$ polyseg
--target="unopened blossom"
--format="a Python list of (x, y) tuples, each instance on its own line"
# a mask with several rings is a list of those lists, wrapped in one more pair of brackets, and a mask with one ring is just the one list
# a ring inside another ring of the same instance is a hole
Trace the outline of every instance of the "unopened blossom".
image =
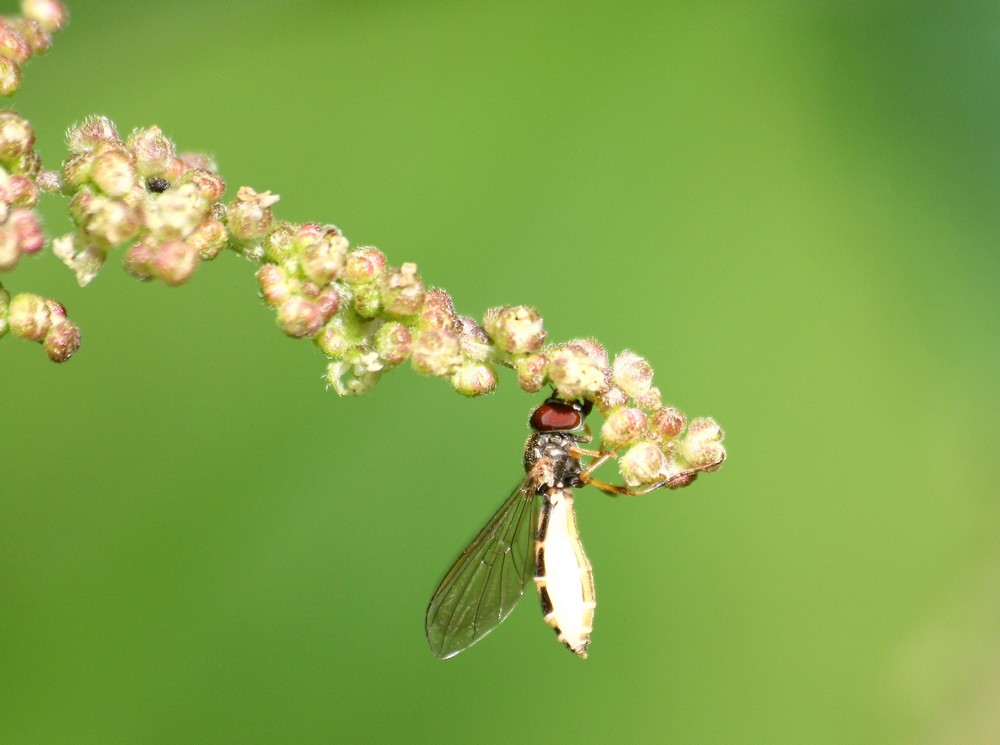
[(604, 422), (601, 429), (601, 439), (604, 446), (614, 450), (636, 443), (646, 435), (647, 418), (644, 412), (640, 409), (628, 407), (621, 407), (610, 412)]
[(544, 343), (546, 335), (541, 316), (535, 308), (528, 306), (509, 306), (491, 310), (484, 317), (484, 328), (500, 350), (515, 354), (521, 354), (538, 351)]
[(7, 317), (10, 331), (17, 337), (31, 341), (42, 341), (48, 332), (51, 325), (49, 305), (45, 298), (29, 293), (21, 293), (12, 296), (8, 304)]
[(66, 139), (68, 149), (71, 154), (80, 154), (90, 152), (103, 143), (112, 143), (123, 144), (113, 122), (105, 116), (90, 116), (67, 130)]
[(458, 367), (452, 375), (451, 382), (454, 389), (463, 395), (470, 397), (480, 396), (490, 393), (496, 388), (498, 380), (496, 372), (491, 366), (483, 362), (467, 361)]
[(595, 361), (595, 357), (590, 350), (578, 343), (570, 343), (558, 347), (549, 354), (548, 374), (560, 397), (569, 400), (581, 398), (592, 398), (606, 386), (605, 370)]
[(44, 29), (49, 32), (56, 32), (65, 25), (68, 19), (68, 13), (64, 4), (58, 0), (22, 0), (21, 9), (23, 15), (35, 21)]
[(362, 246), (352, 251), (347, 255), (345, 268), (343, 276), (344, 280), (352, 284), (358, 284), (371, 282), (379, 277), (386, 270), (386, 257), (380, 250), (372, 246)]
[(137, 129), (132, 132), (126, 141), (126, 146), (134, 155), (136, 172), (143, 177), (163, 176), (170, 180), (167, 175), (171, 169), (176, 155), (174, 143), (155, 125), (150, 127)]
[(651, 388), (653, 373), (652, 368), (646, 360), (631, 350), (625, 350), (615, 357), (612, 367), (613, 380), (629, 397), (635, 398), (647, 392)]
[(262, 238), (269, 232), (273, 223), (273, 212), (271, 208), (280, 198), (268, 191), (259, 193), (247, 186), (241, 186), (238, 191), (236, 198), (228, 205), (227, 214), (227, 221), (230, 232), (235, 238), (245, 241), (250, 241)]
[(382, 359), (389, 365), (397, 365), (406, 360), (412, 347), (412, 336), (410, 330), (402, 323), (391, 321), (381, 326), (375, 336), (374, 342), (376, 350)]
[(432, 288), (425, 291), (423, 303), (417, 322), (421, 329), (436, 329), (454, 332), (460, 331), (460, 326), (451, 296), (445, 291), (439, 288)]
[(634, 444), (619, 460), (619, 469), (623, 479), (628, 486), (634, 487), (655, 482), (662, 478), (667, 464), (667, 457), (655, 443), (645, 441)]
[(451, 331), (432, 329), (427, 329), (419, 333), (415, 340), (411, 349), (410, 360), (414, 369), (421, 374), (437, 376), (441, 377), (451, 375), (462, 362), (458, 335)]
[(418, 314), (422, 306), (425, 292), (423, 281), (418, 273), (416, 264), (407, 262), (398, 268), (387, 271), (378, 278), (382, 295), (382, 303), (386, 313), (395, 319), (406, 318)]
[(518, 383), (522, 390), (531, 393), (541, 390), (548, 378), (548, 370), (549, 360), (545, 354), (529, 354), (519, 356), (514, 359), (514, 368), (518, 378)]

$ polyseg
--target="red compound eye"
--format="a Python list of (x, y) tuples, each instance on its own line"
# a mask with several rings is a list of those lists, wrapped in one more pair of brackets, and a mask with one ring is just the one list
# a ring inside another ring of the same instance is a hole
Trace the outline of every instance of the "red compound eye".
[(540, 432), (572, 431), (582, 427), (584, 417), (579, 408), (570, 404), (549, 400), (538, 407), (532, 415), (530, 425), (535, 431)]

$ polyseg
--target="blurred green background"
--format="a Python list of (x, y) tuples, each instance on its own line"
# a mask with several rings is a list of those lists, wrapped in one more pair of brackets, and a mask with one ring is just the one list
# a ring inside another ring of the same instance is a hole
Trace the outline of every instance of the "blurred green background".
[[(50, 365), (40, 348), (8, 337), (0, 343), (3, 482), (0, 488), (0, 740), (4, 745), (348, 742), (995, 743), (1000, 741), (1000, 459), (995, 455), (999, 393), (1000, 10), (995, 3), (833, 2), (616, 3), (358, 2), (139, 3), (80, 0), (50, 55), (31, 63), (14, 107), (34, 123), (46, 165), (62, 160), (64, 127), (93, 112), (111, 116), (123, 131), (156, 122), (185, 149), (213, 152), (228, 183), (279, 192), (281, 218), (337, 222), (356, 245), (378, 244), (393, 262), (416, 261), (429, 282), (450, 289), (462, 314), (509, 302), (539, 305), (552, 340), (594, 335), (613, 351), (632, 347), (653, 362), (666, 401), (724, 426), (731, 459), (687, 490), (616, 502), (590, 489), (577, 495), (578, 520), (595, 572), (599, 601), (590, 659), (581, 662), (558, 645), (532, 597), (488, 640), (448, 663), (432, 658), (423, 639), (423, 609), (446, 566), (520, 478), (520, 450), (535, 397), (521, 393), (507, 370), (494, 397), (463, 401), (445, 384), (400, 370), (359, 401), (324, 391), (320, 353), (282, 336), (258, 299), (251, 265), (226, 254), (180, 290), (129, 280), (114, 261), (85, 291), (51, 255), (24, 262), (4, 285), (61, 299), (84, 331), (84, 349), (66, 366)], [(66, 229), (60, 200), (45, 200), (50, 233)]]

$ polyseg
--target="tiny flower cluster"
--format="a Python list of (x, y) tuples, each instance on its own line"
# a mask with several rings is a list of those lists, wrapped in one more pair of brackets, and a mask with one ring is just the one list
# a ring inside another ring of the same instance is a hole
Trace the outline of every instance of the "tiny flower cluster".
[(123, 141), (113, 123), (105, 117), (90, 117), (68, 130), (67, 141), (70, 153), (58, 174), (48, 174), (42, 185), (70, 196), (70, 215), (77, 230), (54, 241), (54, 251), (75, 273), (80, 284), (85, 286), (97, 275), (112, 248), (129, 242), (124, 261), (126, 270), (140, 280), (158, 279), (175, 287), (189, 280), (202, 260), (214, 259), (229, 241), (221, 200), (226, 186), (209, 157), (201, 155), (178, 155), (173, 142), (156, 126), (136, 130)]
[(22, 16), (13, 17), (0, 17), (0, 96), (11, 96), (20, 88), (22, 77), (21, 68), (32, 56), (46, 52), (51, 46), (51, 35), (65, 25), (68, 19), (68, 14), (64, 5), (56, 0), (22, 0), (21, 7)]
[(67, 360), (78, 350), (80, 343), (80, 333), (78, 327), (67, 318), (65, 310), (59, 302), (24, 292), (13, 296), (0, 284), (0, 337), (4, 336), (8, 330), (16, 337), (41, 343), (51, 360), (62, 363)]

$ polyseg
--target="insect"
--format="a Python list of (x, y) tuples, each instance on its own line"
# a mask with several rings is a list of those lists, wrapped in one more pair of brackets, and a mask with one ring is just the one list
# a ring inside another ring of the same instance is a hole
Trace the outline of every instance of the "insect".
[[(697, 473), (691, 470), (639, 491), (593, 479), (591, 472), (615, 455), (611, 452), (580, 449), (579, 445), (593, 439), (584, 421), (592, 408), (589, 401), (567, 402), (552, 396), (534, 410), (529, 422), (533, 432), (526, 442), (524, 454), (525, 478), (451, 566), (433, 595), (426, 612), (425, 629), (430, 649), (438, 658), (451, 658), (481, 640), (507, 618), (533, 578), (537, 587), (545, 621), (554, 628), (560, 641), (581, 658), (587, 656), (595, 605), (593, 574), (577, 530), (572, 489), (591, 484), (609, 495), (641, 495), (661, 486), (674, 487), (689, 483)], [(586, 467), (580, 461), (582, 455), (593, 458)]]

